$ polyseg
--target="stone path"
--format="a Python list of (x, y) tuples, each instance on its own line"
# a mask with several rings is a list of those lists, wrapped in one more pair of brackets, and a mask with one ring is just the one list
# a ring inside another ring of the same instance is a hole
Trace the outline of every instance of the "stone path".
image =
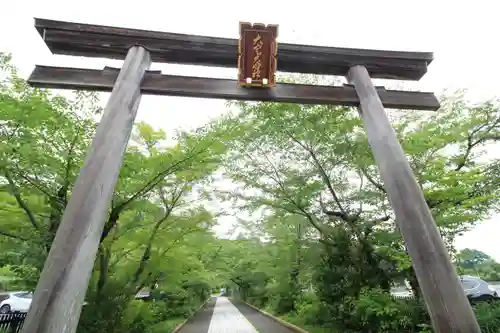
[(248, 306), (242, 303), (233, 304), (227, 297), (214, 297), (208, 301), (204, 308), (194, 315), (178, 333), (291, 333), (292, 331)]
[(226, 297), (218, 297), (215, 308), (209, 325), (208, 333), (259, 333), (256, 329), (243, 315)]

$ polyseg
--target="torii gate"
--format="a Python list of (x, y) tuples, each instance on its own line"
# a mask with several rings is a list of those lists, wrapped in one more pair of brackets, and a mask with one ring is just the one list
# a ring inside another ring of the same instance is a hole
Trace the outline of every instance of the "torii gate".
[[(370, 78), (384, 78), (404, 80), (418, 80), (426, 73), (428, 64), (433, 60), (433, 53), (387, 51), (281, 44), (277, 53), (277, 27), (258, 24), (240, 23), (240, 40), (179, 34), (35, 19), (35, 27), (53, 54), (124, 59), (121, 70), (106, 68), (98, 70), (36, 66), (28, 81), (32, 85), (38, 87), (111, 91), (110, 97), (64, 214), (42, 273), (23, 329), (23, 333), (75, 333), (107, 213), (142, 94), (266, 101), (357, 106), (383, 181), (415, 270), (435, 331), (442, 333), (479, 333), (480, 329), (420, 188), (385, 112), (383, 107), (419, 110), (438, 110), (439, 104), (433, 93), (396, 91), (374, 86)], [(197, 65), (239, 68), (239, 80), (232, 80), (165, 75), (148, 70), (152, 61)], [(350, 84), (342, 86), (322, 86), (274, 83), (275, 68), (288, 72), (346, 76)]]

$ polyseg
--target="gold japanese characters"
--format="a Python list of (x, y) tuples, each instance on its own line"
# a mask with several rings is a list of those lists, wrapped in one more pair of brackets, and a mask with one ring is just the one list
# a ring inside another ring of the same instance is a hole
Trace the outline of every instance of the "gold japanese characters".
[(277, 43), (276, 39), (278, 31), (278, 25), (266, 25), (258, 23), (253, 24), (246, 22), (240, 22), (240, 37), (238, 45), (238, 82), (240, 86), (259, 87), (275, 87), (275, 75), (277, 68)]

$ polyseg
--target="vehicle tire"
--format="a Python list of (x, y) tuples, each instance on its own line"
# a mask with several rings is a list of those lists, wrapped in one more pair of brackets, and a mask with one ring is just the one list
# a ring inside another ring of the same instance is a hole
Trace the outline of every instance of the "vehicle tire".
[(2, 305), (4, 306), (0, 307), (0, 314), (7, 314), (11, 312), (11, 307), (8, 305)]
[(474, 301), (480, 302), (485, 301), (491, 301), (495, 299), (496, 298), (492, 295), (486, 294), (484, 294), (478, 297), (474, 298)]

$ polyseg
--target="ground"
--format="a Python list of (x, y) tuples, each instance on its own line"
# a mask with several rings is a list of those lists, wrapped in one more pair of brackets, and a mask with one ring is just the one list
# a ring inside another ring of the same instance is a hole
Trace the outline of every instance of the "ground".
[(232, 301), (225, 297), (212, 297), (199, 312), (186, 323), (178, 333), (291, 333), (292, 331), (269, 318), (252, 308), (242, 303)]

